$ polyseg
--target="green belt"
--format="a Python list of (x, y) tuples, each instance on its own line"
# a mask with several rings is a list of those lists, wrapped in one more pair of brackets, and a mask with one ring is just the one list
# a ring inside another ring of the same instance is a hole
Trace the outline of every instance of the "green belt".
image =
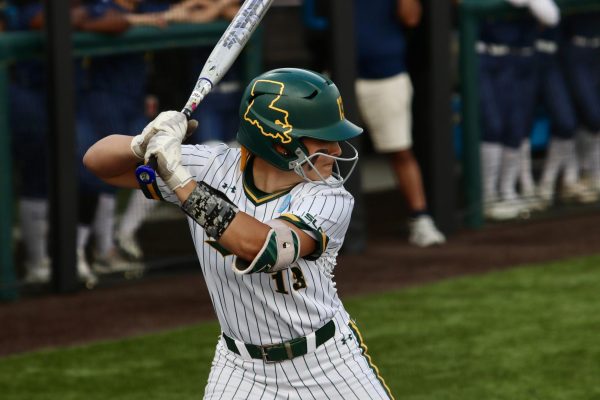
[[(278, 344), (260, 346), (251, 344), (244, 344), (250, 356), (255, 359), (261, 359), (266, 363), (270, 363), (288, 360), (307, 354), (307, 342), (306, 337), (302, 337)], [(315, 332), (316, 346), (317, 347), (324, 343), (334, 336), (335, 332), (335, 322), (331, 320)], [(239, 355), (240, 353), (234, 340), (223, 333), (223, 337), (229, 350)]]

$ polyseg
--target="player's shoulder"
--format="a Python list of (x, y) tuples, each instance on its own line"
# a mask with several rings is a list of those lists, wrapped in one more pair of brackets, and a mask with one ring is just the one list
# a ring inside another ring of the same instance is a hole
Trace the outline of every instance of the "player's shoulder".
[(189, 166), (202, 166), (217, 169), (227, 168), (228, 167), (239, 162), (241, 156), (241, 152), (239, 148), (231, 147), (224, 143), (214, 145), (190, 144), (182, 145), (181, 153), (185, 163)]
[(240, 152), (240, 148), (230, 147), (224, 143), (219, 143), (215, 145), (197, 144), (182, 144), (182, 155), (187, 154), (200, 154), (212, 157), (227, 158), (237, 158)]
[(206, 146), (214, 158), (220, 161), (230, 163), (239, 160), (241, 153), (241, 149), (238, 147), (231, 147), (225, 143), (220, 143), (215, 145)]
[(304, 182), (295, 186), (291, 192), (292, 196), (297, 198), (312, 197), (334, 197), (346, 199), (349, 201), (353, 201), (353, 196), (342, 186), (330, 186), (321, 182)]

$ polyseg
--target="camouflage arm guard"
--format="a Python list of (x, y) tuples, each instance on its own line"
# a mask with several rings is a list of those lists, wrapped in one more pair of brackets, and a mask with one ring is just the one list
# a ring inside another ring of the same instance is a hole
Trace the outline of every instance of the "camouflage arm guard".
[(215, 189), (203, 182), (198, 182), (197, 186), (186, 200), (181, 207), (185, 213), (203, 227), (208, 236), (216, 240), (220, 238), (236, 215), (239, 210), (223, 193)]

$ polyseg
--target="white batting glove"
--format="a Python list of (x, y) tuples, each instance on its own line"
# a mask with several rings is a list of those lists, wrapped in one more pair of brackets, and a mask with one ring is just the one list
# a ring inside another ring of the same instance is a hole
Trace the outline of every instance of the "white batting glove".
[(533, 16), (541, 23), (545, 25), (550, 27), (558, 25), (560, 18), (560, 11), (556, 3), (552, 0), (529, 0), (529, 8)]
[(137, 158), (141, 160), (144, 158), (148, 144), (151, 139), (156, 133), (160, 131), (170, 135), (176, 138), (181, 142), (191, 135), (198, 125), (197, 120), (191, 120), (188, 122), (184, 114), (176, 111), (167, 111), (161, 113), (151, 122), (145, 127), (141, 134), (137, 135), (132, 139), (131, 146), (132, 151)]
[(178, 188), (183, 187), (193, 179), (188, 169), (181, 164), (181, 141), (176, 137), (163, 131), (159, 131), (151, 138), (148, 144), (145, 155), (145, 161), (148, 162), (149, 158), (153, 156), (157, 158), (158, 174), (173, 192)]

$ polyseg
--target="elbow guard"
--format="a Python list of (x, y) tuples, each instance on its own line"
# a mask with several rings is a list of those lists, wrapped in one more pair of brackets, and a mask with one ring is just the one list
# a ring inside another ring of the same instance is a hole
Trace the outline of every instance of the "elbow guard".
[(253, 260), (250, 262), (243, 260), (236, 256), (232, 265), (234, 271), (239, 274), (247, 274), (251, 273), (264, 272), (268, 273), (278, 271), (287, 268), (295, 262), (296, 262), (300, 255), (300, 239), (297, 233), (289, 226), (280, 220), (275, 219), (265, 223), (272, 228), (268, 233), (265, 241), (261, 249)]

